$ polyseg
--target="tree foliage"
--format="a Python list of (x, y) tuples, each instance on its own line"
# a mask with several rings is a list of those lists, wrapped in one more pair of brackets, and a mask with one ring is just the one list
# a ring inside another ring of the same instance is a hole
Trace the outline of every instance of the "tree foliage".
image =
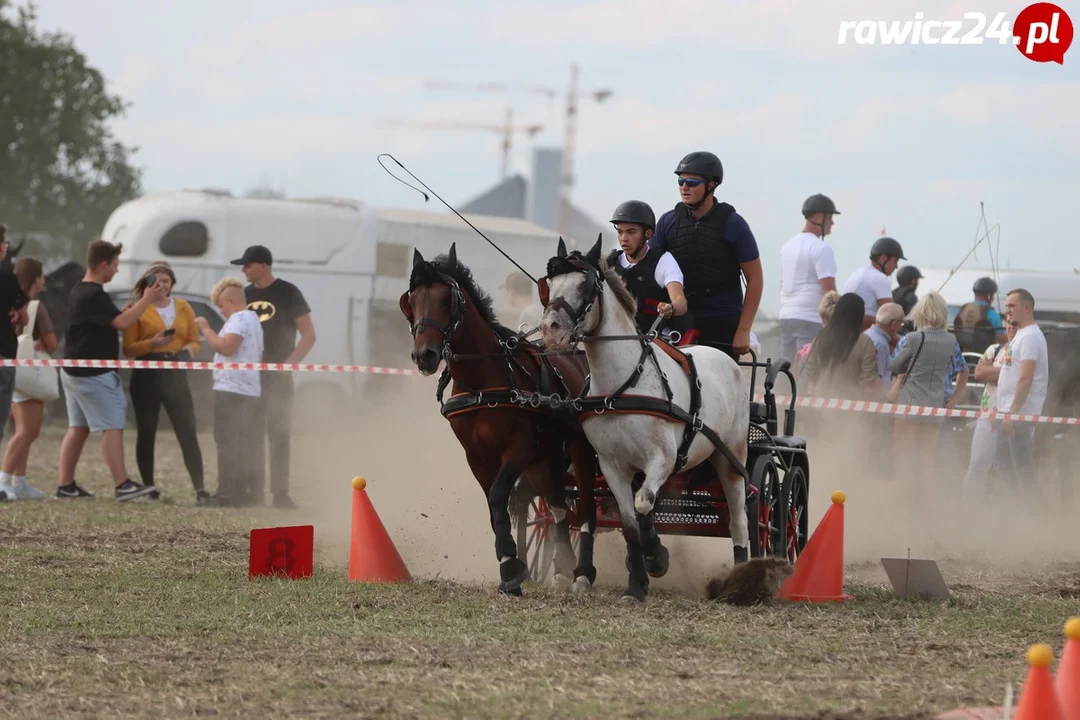
[(57, 246), (81, 261), (88, 243), (99, 234), (109, 214), (121, 203), (141, 194), (141, 171), (130, 164), (129, 157), (137, 150), (114, 139), (108, 122), (123, 115), (127, 107), (121, 98), (108, 92), (105, 78), (76, 47), (66, 34), (41, 32), (36, 27), (37, 15), (33, 5), (13, 9), (10, 0), (0, 0), (0, 222), (7, 223), (10, 235), (41, 232), (53, 238)]

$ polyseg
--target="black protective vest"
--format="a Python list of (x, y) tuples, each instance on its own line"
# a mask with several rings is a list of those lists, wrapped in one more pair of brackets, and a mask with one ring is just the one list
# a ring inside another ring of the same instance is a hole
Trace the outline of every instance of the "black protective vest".
[(960, 308), (954, 320), (953, 332), (963, 352), (983, 353), (992, 344), (996, 341), (996, 330), (988, 319), (989, 306), (975, 302), (969, 302)]
[(730, 204), (714, 202), (713, 208), (698, 221), (682, 202), (675, 206), (675, 221), (666, 242), (666, 250), (672, 254), (683, 272), (685, 292), (688, 298), (715, 295), (741, 285), (741, 268), (732, 246), (725, 238), (725, 229), (728, 219), (735, 210)]
[[(623, 280), (627, 288), (637, 301), (636, 323), (641, 333), (647, 333), (658, 316), (658, 303), (671, 303), (667, 289), (659, 285), (655, 279), (655, 271), (663, 252), (650, 248), (640, 262), (629, 268), (624, 268), (619, 261), (620, 251), (614, 251), (609, 259), (609, 263)], [(661, 325), (659, 329), (677, 330), (684, 334), (688, 326), (688, 313), (678, 317), (674, 316), (668, 319)]]

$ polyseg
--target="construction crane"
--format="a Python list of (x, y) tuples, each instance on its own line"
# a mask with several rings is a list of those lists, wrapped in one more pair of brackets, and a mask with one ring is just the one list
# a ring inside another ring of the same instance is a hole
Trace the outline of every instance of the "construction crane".
[[(566, 94), (566, 115), (563, 144), (560, 160), (560, 200), (558, 210), (558, 233), (568, 235), (569, 212), (573, 179), (573, 161), (576, 148), (577, 121), (579, 104), (579, 90), (578, 85), (579, 69), (577, 64), (571, 64), (570, 68), (571, 74), (569, 87)], [(558, 91), (548, 87), (535, 85), (518, 87), (496, 82), (468, 84), (445, 81), (430, 81), (424, 84), (427, 89), (468, 89), (481, 92), (503, 93), (520, 91), (544, 95), (553, 100), (558, 95)], [(602, 103), (614, 94), (610, 89), (591, 90), (587, 94), (598, 103)]]
[(524, 132), (531, 138), (543, 130), (543, 124), (520, 125), (516, 126), (512, 123), (513, 114), (512, 108), (508, 106), (505, 112), (505, 120), (502, 125), (453, 121), (412, 121), (406, 120), (386, 121), (381, 125), (388, 126), (439, 129), (478, 130), (502, 133), (501, 160), (501, 179), (505, 180), (508, 175), (510, 158), (512, 147), (512, 137), (515, 132)]

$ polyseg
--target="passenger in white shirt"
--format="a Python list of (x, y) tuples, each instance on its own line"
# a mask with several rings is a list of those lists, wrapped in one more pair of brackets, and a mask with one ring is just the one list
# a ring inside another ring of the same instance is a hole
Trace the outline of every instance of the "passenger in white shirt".
[[(1047, 395), (1049, 377), (1047, 344), (1044, 335), (1033, 318), (1034, 298), (1027, 290), (1017, 289), (1008, 293), (1005, 305), (1008, 321), (1017, 327), (1016, 334), (1005, 350), (998, 378), (996, 405), (999, 414), (1041, 415)], [(997, 443), (999, 452), (1006, 451), (1011, 458), (1016, 476), (1014, 489), (1029, 498), (1037, 491), (1034, 454), (1034, 423), (1015, 423), (1008, 417), (1001, 421)]]
[[(212, 503), (221, 506), (239, 506), (249, 504), (249, 499), (256, 496), (260, 480), (257, 465), (253, 460), (261, 448), (260, 425), (257, 421), (261, 391), (260, 370), (253, 369), (213, 369), (215, 400), (214, 433), (218, 456), (218, 489)], [(214, 363), (261, 363), (264, 343), (262, 329), (257, 313), (248, 309), (243, 282), (236, 278), (225, 278), (217, 283), (211, 293), (211, 300), (227, 319), (220, 332), (216, 333), (202, 316), (195, 320), (208, 344), (215, 352)]]
[(692, 327), (691, 319), (687, 312), (688, 306), (683, 287), (683, 274), (675, 258), (668, 252), (650, 248), (648, 241), (655, 229), (655, 216), (650, 206), (644, 202), (632, 200), (619, 204), (610, 220), (617, 230), (621, 251), (614, 251), (613, 255), (617, 255), (617, 263), (609, 261), (638, 303), (636, 321), (639, 331), (643, 334), (649, 331), (658, 315), (667, 319), (660, 327), (661, 336), (679, 331), (681, 340)]
[(893, 302), (891, 285), (888, 278), (896, 271), (899, 260), (906, 260), (900, 243), (891, 237), (881, 237), (873, 243), (870, 253), (870, 265), (860, 267), (851, 274), (842, 289), (842, 294), (853, 292), (858, 294), (863, 298), (865, 305), (865, 312), (862, 329), (867, 330), (874, 324), (879, 306)]
[(779, 314), (781, 337), (781, 356), (793, 361), (798, 350), (814, 339), (822, 327), (818, 310), (825, 293), (836, 289), (835, 275), (837, 270), (834, 251), (825, 241), (834, 224), (833, 216), (840, 214), (832, 200), (825, 195), (815, 194), (805, 200), (801, 209), (805, 220), (803, 230), (785, 243), (781, 250), (781, 301)]

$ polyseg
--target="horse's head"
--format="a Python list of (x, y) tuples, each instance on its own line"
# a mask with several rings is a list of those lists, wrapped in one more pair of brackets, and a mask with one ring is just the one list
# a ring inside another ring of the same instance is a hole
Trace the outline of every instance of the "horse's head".
[(577, 337), (595, 331), (601, 321), (597, 304), (604, 280), (604, 273), (600, 263), (602, 235), (585, 256), (578, 251), (567, 253), (563, 238), (559, 239), (557, 255), (549, 260), (546, 277), (541, 279), (539, 289), (541, 302), (545, 308), (540, 328), (544, 345), (555, 350), (566, 350)]
[(457, 265), (456, 242), (445, 258), (436, 258), (432, 261), (425, 261), (419, 251), (414, 249), (414, 257), (409, 290), (400, 297), (400, 308), (410, 324), (410, 329), (414, 339), (414, 348), (411, 353), (412, 360), (423, 375), (431, 375), (437, 370), (443, 357), (449, 354), (450, 338), (463, 320), (465, 305), (464, 293), (456, 281), (441, 268), (443, 262), (452, 267)]

